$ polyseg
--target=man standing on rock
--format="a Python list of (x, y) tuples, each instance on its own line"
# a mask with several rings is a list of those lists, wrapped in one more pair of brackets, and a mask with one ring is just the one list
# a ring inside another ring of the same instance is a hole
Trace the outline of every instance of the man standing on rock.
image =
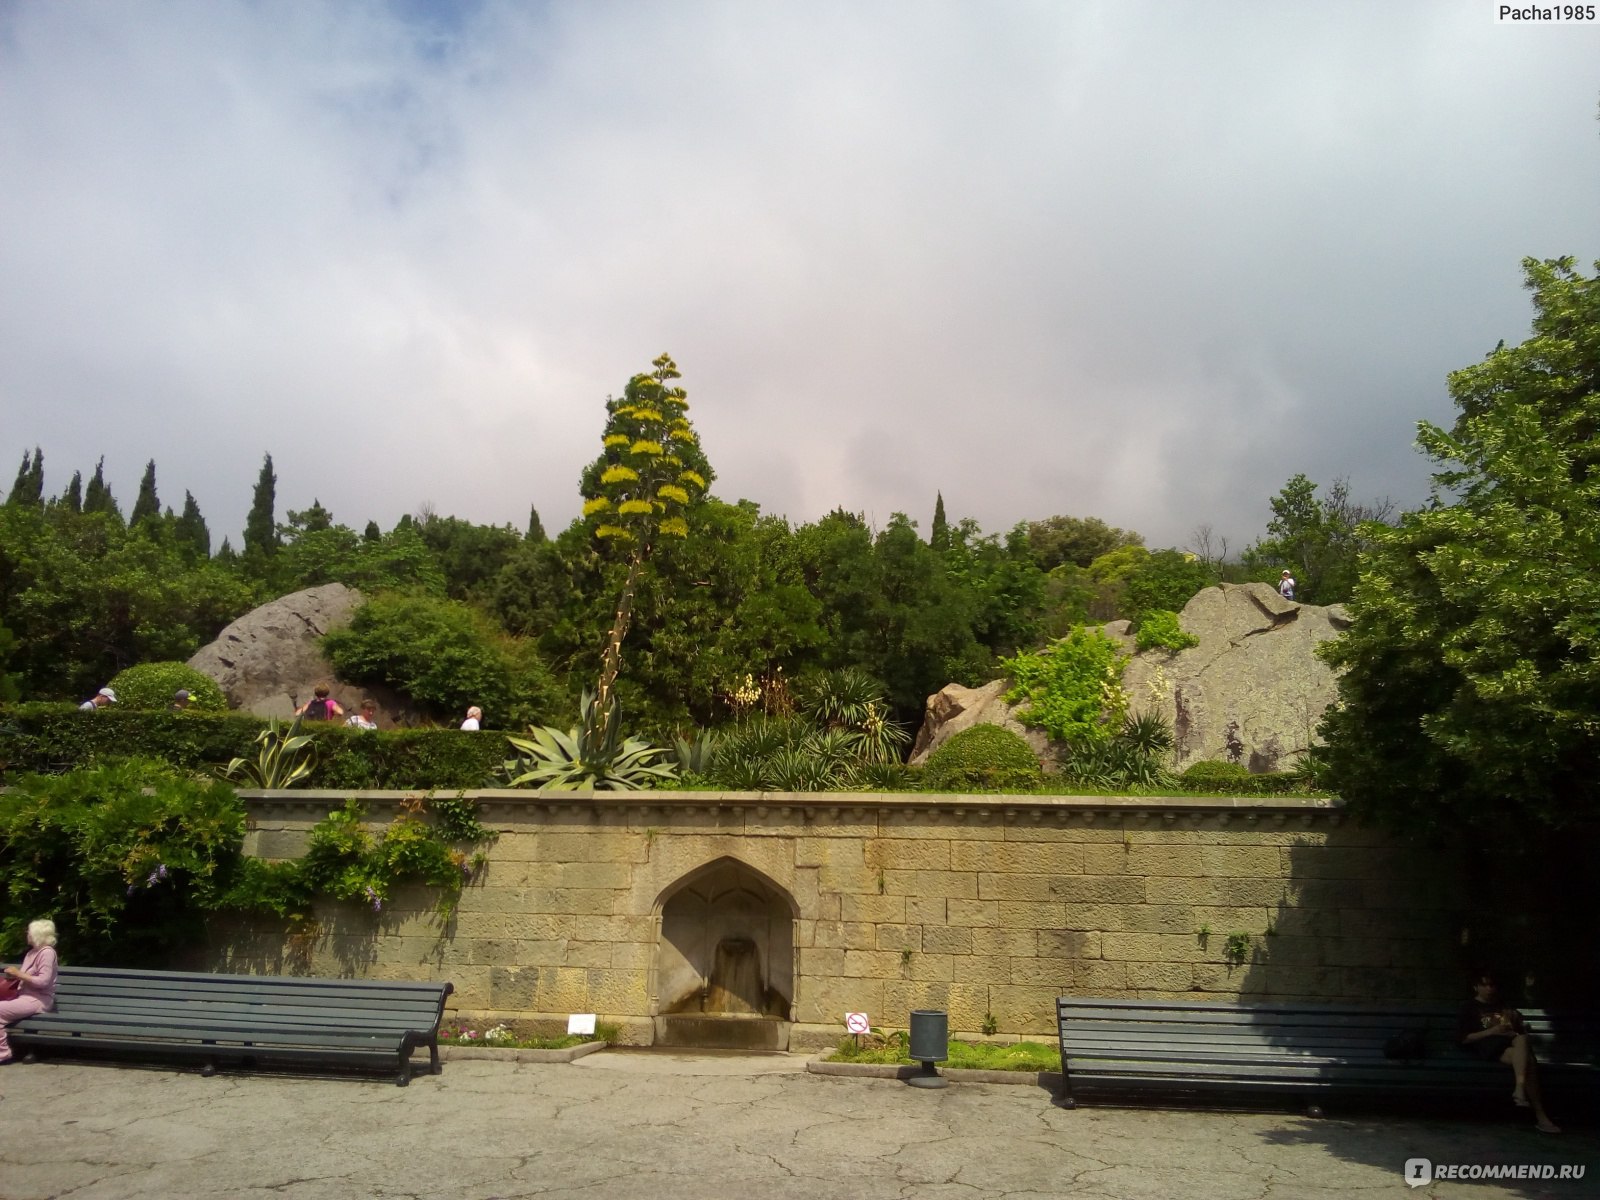
[(1289, 569), (1283, 569), (1277, 590), (1284, 599), (1291, 601), (1295, 600), (1295, 581)]

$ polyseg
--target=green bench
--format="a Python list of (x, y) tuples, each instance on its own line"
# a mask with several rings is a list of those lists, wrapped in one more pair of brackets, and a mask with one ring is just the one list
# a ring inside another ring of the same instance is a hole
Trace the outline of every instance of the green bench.
[(27, 1017), (10, 1027), (9, 1040), (26, 1061), (61, 1055), (87, 1055), (116, 1059), (199, 1061), (203, 1075), (212, 1075), (222, 1064), (369, 1067), (393, 1071), (397, 1085), (410, 1083), (412, 1051), (426, 1046), (430, 1053), (429, 1073), (439, 1073), (438, 1028), (453, 984), (235, 975), (65, 966), (58, 973), (54, 1010)]
[[(1217, 1105), (1246, 1099), (1304, 1105), (1316, 1115), (1331, 1098), (1361, 1104), (1432, 1099), (1500, 1100), (1509, 1106), (1512, 1073), (1506, 1065), (1474, 1059), (1456, 1045), (1458, 1010), (1299, 1004), (1086, 999), (1063, 997), (1057, 1003), (1063, 1077), (1058, 1103), (1069, 1108), (1082, 1101), (1157, 1100)], [(1547, 1096), (1570, 1096), (1588, 1106), (1600, 1089), (1600, 1023), (1591, 1017), (1524, 1010), (1524, 1016), (1540, 1065), (1540, 1078)], [(1397, 1034), (1420, 1034), (1421, 1057), (1390, 1057)]]

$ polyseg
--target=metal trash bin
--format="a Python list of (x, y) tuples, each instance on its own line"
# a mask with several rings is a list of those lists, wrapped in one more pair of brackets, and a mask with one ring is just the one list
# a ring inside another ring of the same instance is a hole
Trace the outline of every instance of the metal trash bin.
[(940, 1010), (913, 1010), (910, 1015), (910, 1057), (921, 1062), (921, 1070), (906, 1080), (911, 1086), (933, 1088), (948, 1086), (948, 1080), (938, 1074), (934, 1063), (948, 1059), (948, 1014)]

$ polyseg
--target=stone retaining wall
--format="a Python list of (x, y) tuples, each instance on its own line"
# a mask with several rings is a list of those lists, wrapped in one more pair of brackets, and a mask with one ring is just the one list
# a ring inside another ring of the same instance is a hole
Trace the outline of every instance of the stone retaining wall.
[[(1192, 799), (636, 793), (547, 795), (487, 790), (474, 793), (484, 823), (498, 832), (487, 866), (446, 920), (427, 889), (410, 889), (377, 914), (357, 905), (326, 905), (315, 941), (287, 945), (279, 927), (218, 926), (206, 965), (218, 970), (292, 971), (377, 978), (450, 978), (457, 1015), (564, 1029), (567, 1013), (588, 1011), (621, 1025), (628, 1042), (651, 1042), (662, 980), (661, 913), (674, 888), (720, 861), (782, 895), (793, 920), (793, 1047), (833, 1043), (847, 1011), (867, 1011), (875, 1025), (904, 1028), (912, 1008), (944, 1008), (953, 1033), (978, 1032), (990, 1018), (1000, 1033), (1050, 1037), (1058, 994), (1138, 998), (1294, 998), (1345, 1002), (1454, 1000), (1461, 987), (1454, 971), (1462, 896), (1443, 866), (1416, 862), (1378, 833), (1351, 825), (1334, 801), (1278, 798)], [(298, 856), (310, 827), (347, 798), (347, 792), (244, 792), (253, 820), (246, 851), (271, 859)], [(394, 816), (403, 793), (363, 795), (374, 826)]]

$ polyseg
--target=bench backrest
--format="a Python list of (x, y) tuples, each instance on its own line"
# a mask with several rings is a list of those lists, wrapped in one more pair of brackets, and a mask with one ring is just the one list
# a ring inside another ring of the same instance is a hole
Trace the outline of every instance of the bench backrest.
[(247, 1020), (252, 1014), (271, 1014), (272, 1020), (332, 1021), (426, 1031), (434, 1030), (442, 1018), (444, 1002), (454, 988), (450, 982), (406, 982), (235, 975), (113, 968), (63, 967), (57, 977), (55, 1012), (61, 1016), (145, 1012), (173, 1017), (187, 1010)]
[[(1333, 1057), (1382, 1057), (1386, 1041), (1406, 1031), (1421, 1031), (1428, 1056), (1455, 1049), (1459, 1009), (1400, 1006), (1362, 1008), (1315, 1004), (1084, 999), (1059, 997), (1058, 1017), (1063, 1055), (1094, 1054), (1143, 1046), (1182, 1045), (1263, 1053), (1312, 1054)], [(1522, 1010), (1530, 1037), (1542, 1055), (1568, 1061), (1592, 1061), (1600, 1042), (1600, 1022), (1591, 1016), (1542, 1010)]]

